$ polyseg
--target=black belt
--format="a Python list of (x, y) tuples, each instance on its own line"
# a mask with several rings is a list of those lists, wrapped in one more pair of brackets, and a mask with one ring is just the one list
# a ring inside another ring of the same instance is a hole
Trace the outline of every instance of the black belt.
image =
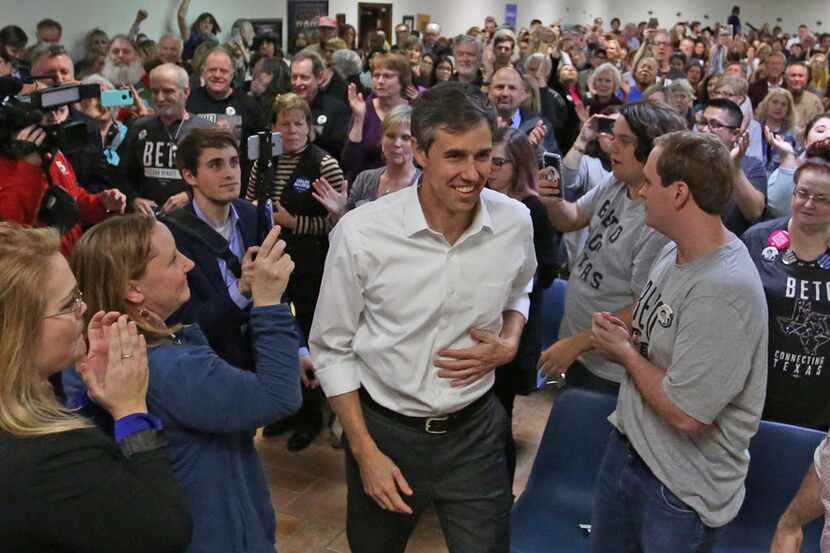
[(378, 414), (429, 434), (444, 434), (455, 429), (460, 424), (467, 420), (485, 405), (492, 394), (492, 389), (465, 407), (453, 413), (435, 417), (414, 417), (404, 415), (378, 404), (362, 386), (359, 393), (364, 405)]

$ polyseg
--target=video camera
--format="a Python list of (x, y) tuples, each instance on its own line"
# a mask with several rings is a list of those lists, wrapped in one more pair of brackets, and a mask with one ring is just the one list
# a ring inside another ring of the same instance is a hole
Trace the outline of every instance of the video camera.
[[(46, 112), (77, 103), (85, 99), (96, 98), (100, 100), (105, 93), (108, 105), (132, 105), (132, 94), (127, 91), (112, 91), (102, 92), (98, 84), (56, 86), (36, 91), (27, 95), (18, 96), (24, 85), (24, 81), (13, 77), (0, 77), (0, 152), (14, 158), (20, 158), (37, 151), (44, 153), (58, 151), (71, 152), (83, 149), (87, 144), (89, 136), (85, 122), (66, 122), (55, 125), (42, 126), (47, 136), (40, 148), (29, 142), (16, 140), (16, 136), (21, 129), (31, 125), (40, 125)], [(33, 77), (26, 80), (28, 84), (41, 78)]]
[[(22, 80), (9, 77), (0, 77), (0, 154), (17, 160), (34, 153), (55, 153), (59, 150), (69, 152), (81, 149), (88, 144), (87, 125), (83, 122), (66, 122), (54, 125), (41, 125), (46, 112), (90, 98), (102, 98), (99, 84), (58, 86), (37, 91), (29, 95), (17, 96), (25, 84)], [(75, 200), (67, 191), (53, 183), (49, 168), (51, 161), (48, 156), (42, 156), (43, 173), (48, 183), (38, 213), (38, 222), (56, 228), (63, 234), (80, 221), (80, 210)], [(21, 129), (36, 124), (45, 130), (46, 138), (39, 147), (32, 142), (16, 139)], [(32, 78), (29, 84), (38, 78)]]

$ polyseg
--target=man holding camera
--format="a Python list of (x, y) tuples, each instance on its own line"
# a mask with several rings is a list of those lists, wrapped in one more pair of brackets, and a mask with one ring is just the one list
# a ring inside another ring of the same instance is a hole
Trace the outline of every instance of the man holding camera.
[(190, 92), (188, 75), (184, 69), (174, 64), (163, 64), (150, 71), (150, 87), (157, 114), (138, 119), (132, 124), (125, 142), (124, 155), (121, 162), (129, 204), (135, 211), (147, 215), (170, 212), (185, 206), (189, 201), (188, 189), (176, 165), (177, 144), (195, 128), (209, 128), (213, 126), (209, 121), (190, 115), (184, 107)]
[(260, 223), (256, 208), (248, 201), (240, 198), (241, 177), (238, 147), (228, 130), (197, 128), (180, 142), (176, 157), (176, 164), (184, 184), (191, 189), (193, 198), (181, 209), (164, 216), (161, 220), (170, 228), (180, 252), (194, 262), (194, 268), (186, 275), (192, 296), (173, 317), (182, 323), (198, 323), (215, 351), (225, 360), (238, 368), (253, 369), (253, 351), (246, 331), (251, 303), (251, 274), (256, 247), (271, 227)]
[(12, 221), (31, 226), (55, 226), (62, 232), (61, 251), (67, 258), (82, 233), (81, 224), (92, 225), (101, 221), (110, 213), (124, 213), (126, 197), (117, 189), (109, 189), (94, 195), (87, 192), (78, 184), (72, 165), (48, 135), (46, 128), (53, 125), (61, 118), (65, 118), (69, 106), (63, 105), (48, 112), (40, 123), (11, 131), (14, 138), (5, 143), (0, 151), (0, 174), (4, 175), (3, 183), (0, 187), (0, 220)]

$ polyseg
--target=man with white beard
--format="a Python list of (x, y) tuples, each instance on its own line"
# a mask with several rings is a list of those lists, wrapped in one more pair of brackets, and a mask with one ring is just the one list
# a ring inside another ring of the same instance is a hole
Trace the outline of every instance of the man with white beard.
[(451, 79), (472, 84), (478, 87), (482, 87), (484, 83), (481, 67), (482, 48), (479, 42), (476, 38), (469, 35), (460, 35), (454, 40), (453, 53), (455, 60), (457, 73)]
[(127, 87), (132, 86), (145, 102), (150, 102), (150, 92), (148, 78), (134, 42), (126, 35), (121, 34), (112, 38), (108, 51), (104, 67), (101, 72), (102, 76), (118, 87)]

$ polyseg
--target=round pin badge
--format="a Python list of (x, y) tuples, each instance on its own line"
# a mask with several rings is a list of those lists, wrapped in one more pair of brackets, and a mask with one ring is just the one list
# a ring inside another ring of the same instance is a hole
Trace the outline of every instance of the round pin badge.
[(147, 130), (141, 130), (138, 135), (138, 139), (140, 140), (144, 140), (146, 138), (147, 134)]
[(774, 261), (778, 257), (779, 251), (778, 249), (772, 246), (768, 246), (762, 250), (761, 254), (764, 260), (769, 261)]
[(673, 319), (673, 310), (667, 304), (663, 304), (658, 308), (657, 317), (658, 321), (662, 327), (667, 328), (672, 325)]
[(788, 249), (782, 257), (782, 262), (786, 265), (792, 265), (797, 261), (797, 257), (793, 251)]
[(325, 125), (327, 121), (328, 120), (326, 115), (324, 114), (322, 114), (318, 116), (316, 122), (320, 125)]
[(227, 116), (232, 116), (236, 114), (236, 111), (234, 107), (232, 106), (227, 106), (225, 110)]

